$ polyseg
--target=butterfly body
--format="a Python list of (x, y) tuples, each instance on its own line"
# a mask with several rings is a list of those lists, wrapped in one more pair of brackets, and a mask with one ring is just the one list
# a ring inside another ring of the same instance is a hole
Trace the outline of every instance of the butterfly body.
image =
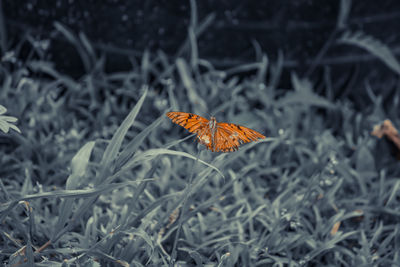
[(231, 123), (217, 122), (215, 117), (212, 117), (208, 120), (198, 115), (190, 113), (180, 112), (169, 112), (165, 115), (170, 118), (175, 123), (185, 128), (190, 132), (197, 134), (197, 138), (200, 143), (206, 146), (206, 148), (214, 152), (229, 152), (236, 151), (241, 144), (265, 138), (265, 136), (249, 128)]

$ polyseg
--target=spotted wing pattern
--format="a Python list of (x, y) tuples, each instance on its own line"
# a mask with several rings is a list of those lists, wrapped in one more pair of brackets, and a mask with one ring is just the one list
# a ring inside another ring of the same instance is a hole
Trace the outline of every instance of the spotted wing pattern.
[(214, 152), (214, 148), (213, 150), (214, 144), (212, 134), (212, 129), (208, 126), (203, 128), (202, 131), (197, 134), (197, 138), (199, 142), (200, 143), (206, 146), (206, 148)]
[(231, 152), (236, 151), (241, 144), (265, 138), (265, 136), (249, 128), (231, 123), (216, 123), (215, 128), (211, 128), (212, 123), (208, 120), (195, 114), (182, 112), (169, 112), (165, 115), (170, 118), (175, 123), (185, 128), (190, 132), (197, 134), (197, 138), (200, 143), (206, 146), (206, 148), (214, 152)]
[(202, 133), (208, 126), (208, 122), (210, 121), (198, 115), (190, 113), (180, 112), (169, 112), (165, 115), (168, 117), (172, 120), (172, 122), (177, 124), (185, 128), (190, 132), (198, 134)]
[(242, 126), (230, 123), (217, 123), (217, 129), (215, 135), (215, 151), (227, 152), (231, 152), (236, 151), (241, 144), (247, 143), (252, 141), (256, 141), (259, 139), (264, 139), (265, 136), (249, 128)]

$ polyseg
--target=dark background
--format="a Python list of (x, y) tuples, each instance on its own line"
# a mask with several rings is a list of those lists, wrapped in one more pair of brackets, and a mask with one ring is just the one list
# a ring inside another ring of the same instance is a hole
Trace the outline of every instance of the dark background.
[[(187, 36), (187, 30), (190, 23), (190, 1), (72, 1), (30, 1), (8, 0), (2, 2), (10, 39), (15, 41), (27, 31), (33, 34), (40, 34), (42, 38), (52, 38), (57, 45), (53, 46), (53, 57), (59, 60), (60, 67), (76, 69), (69, 52), (63, 50), (65, 46), (58, 44), (54, 31), (53, 21), (57, 21), (77, 32), (84, 32), (100, 51), (108, 53), (115, 61), (115, 69), (123, 65), (124, 53), (139, 55), (145, 49), (152, 51), (162, 50), (173, 57)], [(254, 41), (258, 42), (261, 48), (271, 59), (275, 58), (280, 49), (284, 54), (287, 67), (302, 67), (313, 59), (335, 29), (339, 9), (340, 1), (336, 0), (319, 1), (300, 0), (296, 1), (196, 1), (198, 20), (200, 24), (208, 15), (213, 17), (210, 24), (198, 39), (200, 57), (207, 59), (217, 66), (226, 67), (245, 62), (253, 62), (255, 57)], [(361, 30), (381, 40), (399, 52), (400, 2), (395, 0), (381, 1), (367, 0), (369, 1), (353, 1), (347, 27), (353, 30)], [(333, 47), (326, 56), (330, 58), (346, 53), (339, 47)]]

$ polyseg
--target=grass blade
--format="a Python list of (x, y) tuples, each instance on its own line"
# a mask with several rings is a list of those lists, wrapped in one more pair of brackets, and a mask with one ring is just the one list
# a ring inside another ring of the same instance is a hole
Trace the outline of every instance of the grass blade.
[(400, 74), (400, 63), (395, 57), (393, 53), (390, 48), (379, 40), (375, 38), (360, 31), (353, 33), (347, 30), (341, 37), (338, 41), (338, 43), (348, 44), (352, 45), (357, 46), (366, 50), (381, 60), (390, 68), (398, 74)]
[(144, 93), (135, 106), (117, 130), (107, 147), (103, 155), (103, 157), (100, 163), (101, 169), (100, 174), (96, 181), (96, 184), (100, 184), (111, 172), (112, 168), (111, 164), (116, 158), (121, 146), (123, 140), (128, 130), (132, 125), (146, 97), (148, 90), (146, 86), (144, 92)]

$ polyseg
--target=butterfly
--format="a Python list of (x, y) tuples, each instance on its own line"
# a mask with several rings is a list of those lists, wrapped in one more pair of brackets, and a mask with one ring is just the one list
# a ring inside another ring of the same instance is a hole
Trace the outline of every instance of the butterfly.
[(169, 112), (165, 115), (170, 118), (173, 122), (187, 129), (189, 132), (197, 134), (197, 138), (200, 143), (206, 146), (206, 148), (214, 152), (231, 152), (236, 151), (241, 144), (266, 138), (265, 136), (249, 128), (231, 123), (217, 122), (215, 117), (211, 117), (210, 120), (195, 114), (183, 112)]

